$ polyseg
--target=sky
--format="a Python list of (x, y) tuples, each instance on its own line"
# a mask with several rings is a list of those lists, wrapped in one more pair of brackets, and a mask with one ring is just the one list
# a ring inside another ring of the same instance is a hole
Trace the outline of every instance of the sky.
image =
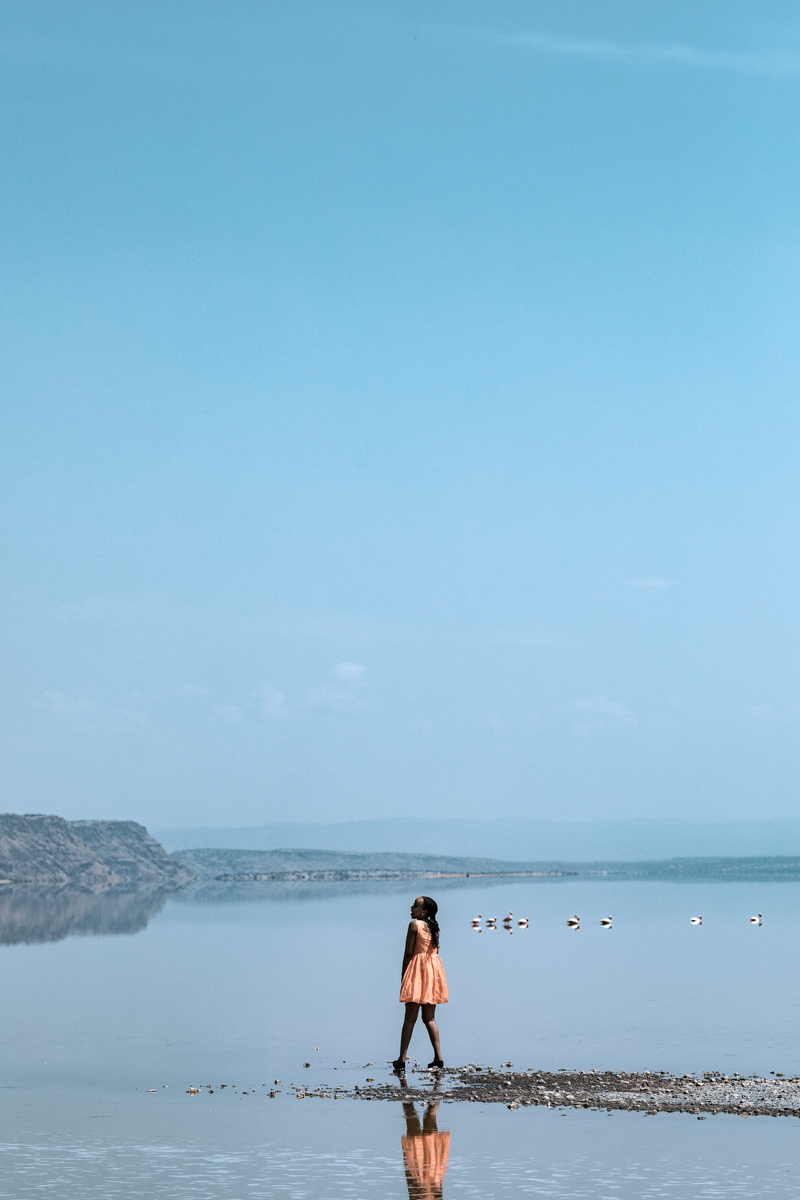
[(0, 553), (2, 809), (139, 820), (160, 828), (391, 817), (471, 818), (770, 817), (795, 815), (800, 759), (798, 276), (800, 261), (800, 13), (795, 3), (460, 0), (185, 0), (6, 0), (0, 9), (0, 360)]

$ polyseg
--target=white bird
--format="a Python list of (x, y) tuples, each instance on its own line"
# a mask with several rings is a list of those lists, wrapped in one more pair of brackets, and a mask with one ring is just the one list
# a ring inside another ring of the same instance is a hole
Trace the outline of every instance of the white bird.
[(610, 915), (609, 917), (602, 919), (600, 923), (602, 927), (609, 928), (612, 926), (612, 919)]
[(580, 918), (576, 915), (574, 917), (567, 920), (567, 925), (570, 927), (577, 928), (579, 925)]
[(762, 916), (759, 912), (759, 914), (750, 918), (750, 923), (753, 925), (761, 926), (762, 922)]
[(518, 919), (517, 923), (518, 927), (524, 928), (528, 928), (529, 922), (528, 918)]
[(691, 924), (698, 926), (702, 925), (702, 916), (691, 917)]
[(480, 925), (482, 918), (481, 914), (478, 914), (477, 917), (473, 918), (471, 922), (472, 926), (476, 927)]

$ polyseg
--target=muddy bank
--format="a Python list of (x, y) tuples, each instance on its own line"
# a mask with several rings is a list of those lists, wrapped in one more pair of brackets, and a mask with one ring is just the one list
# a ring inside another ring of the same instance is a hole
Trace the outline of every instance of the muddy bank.
[(501, 1103), (512, 1109), (528, 1106), (636, 1111), (648, 1113), (679, 1112), (700, 1116), (722, 1113), (742, 1115), (800, 1116), (800, 1078), (726, 1076), (713, 1071), (700, 1076), (642, 1072), (521, 1071), (508, 1067), (499, 1069), (469, 1065), (435, 1072), (412, 1066), (405, 1075), (395, 1075), (386, 1080), (371, 1079), (342, 1094), (368, 1100), (428, 1099), (431, 1094), (431, 1083), (440, 1079), (442, 1101), (488, 1104)]

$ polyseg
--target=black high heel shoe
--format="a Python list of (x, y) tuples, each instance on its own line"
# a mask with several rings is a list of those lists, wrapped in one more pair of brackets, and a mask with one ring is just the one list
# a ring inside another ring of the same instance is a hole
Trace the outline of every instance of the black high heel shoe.
[(435, 1068), (436, 1069), (444, 1069), (444, 1064), (443, 1060), (435, 1058), (428, 1066), (429, 1069)]

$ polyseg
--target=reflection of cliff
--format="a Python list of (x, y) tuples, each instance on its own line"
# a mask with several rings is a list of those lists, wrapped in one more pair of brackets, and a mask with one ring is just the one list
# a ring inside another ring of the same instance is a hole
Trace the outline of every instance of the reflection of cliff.
[(192, 872), (175, 862), (141, 825), (131, 821), (66, 821), (58, 816), (0, 814), (0, 880), (17, 884), (34, 884), (59, 887), (65, 885), (77, 886), (95, 892), (117, 887), (180, 887), (192, 878)]
[(133, 934), (146, 927), (150, 919), (158, 913), (171, 893), (168, 889), (109, 890), (99, 894), (76, 888), (49, 889), (32, 886), (2, 886), (0, 890), (0, 945), (58, 941), (72, 935), (100, 935)]

